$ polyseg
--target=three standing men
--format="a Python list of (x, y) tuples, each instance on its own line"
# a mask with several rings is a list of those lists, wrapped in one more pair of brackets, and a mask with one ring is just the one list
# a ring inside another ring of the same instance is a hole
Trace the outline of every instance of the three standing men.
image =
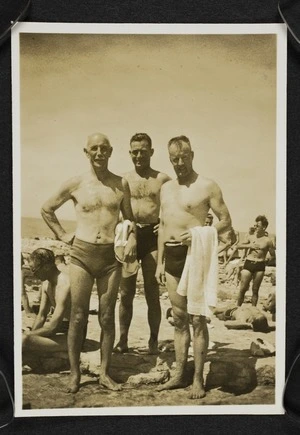
[[(182, 136), (171, 139), (168, 145), (170, 159), (178, 179), (169, 181), (169, 177), (150, 168), (150, 159), (153, 153), (150, 138), (146, 135), (136, 135), (132, 138), (130, 154), (136, 169), (122, 178), (108, 171), (108, 162), (112, 152), (112, 148), (107, 137), (97, 132), (89, 137), (84, 151), (90, 162), (90, 172), (67, 181), (54, 196), (45, 203), (42, 209), (42, 215), (48, 225), (60, 240), (72, 244), (70, 272), (72, 305), (68, 343), (71, 372), (69, 392), (78, 392), (80, 380), (79, 357), (89, 310), (89, 302), (93, 284), (96, 278), (99, 300), (99, 321), (101, 328), (101, 363), (99, 383), (110, 389), (117, 390), (121, 387), (109, 377), (108, 372), (115, 334), (114, 311), (121, 275), (121, 266), (114, 257), (114, 233), (121, 210), (124, 219), (133, 220), (132, 207), (139, 230), (138, 258), (142, 260), (142, 268), (145, 281), (145, 292), (149, 310), (148, 318), (150, 329), (149, 351), (157, 352), (157, 337), (161, 315), (158, 297), (158, 287), (154, 280), (155, 267), (157, 282), (167, 285), (173, 312), (175, 329), (176, 375), (164, 385), (160, 389), (180, 388), (185, 385), (184, 374), (190, 340), (189, 321), (193, 324), (195, 370), (191, 398), (204, 398), (203, 371), (208, 345), (208, 334), (205, 315), (189, 315), (187, 308), (187, 298), (179, 295), (176, 291), (184, 265), (188, 246), (191, 242), (191, 228), (198, 226), (204, 226), (208, 211), (212, 209), (219, 221), (215, 226), (220, 238), (231, 229), (231, 219), (220, 189), (214, 181), (200, 176), (193, 169), (193, 153), (188, 137)], [(124, 308), (124, 301), (132, 301), (135, 289), (136, 276), (122, 283), (120, 316), (121, 324), (120, 351), (126, 351), (128, 331), (132, 314), (130, 303)], [(77, 217), (76, 236), (65, 233), (54, 212), (69, 199), (73, 200)], [(129, 262), (135, 260), (136, 250), (135, 232), (131, 232), (125, 250), (125, 261)], [(157, 267), (155, 238), (161, 201), (161, 221), (158, 232), (158, 244)], [(132, 204), (130, 200), (130, 187), (132, 191)], [(166, 242), (176, 245), (166, 247)]]
[[(99, 301), (99, 321), (101, 328), (100, 346), (101, 354), (101, 362), (99, 383), (109, 389), (116, 390), (121, 388), (108, 374), (115, 335), (115, 322), (114, 313), (121, 275), (121, 264), (115, 258), (114, 246), (115, 228), (118, 222), (120, 210), (124, 219), (133, 220), (128, 182), (123, 178), (110, 172), (108, 168), (108, 162), (113, 150), (108, 138), (99, 132), (89, 136), (84, 151), (90, 162), (90, 170), (84, 174), (73, 178), (64, 183), (57, 193), (48, 200), (42, 207), (42, 215), (45, 221), (58, 238), (66, 243), (72, 244), (71, 253), (70, 276), (72, 305), (71, 310), (70, 326), (68, 336), (68, 345), (71, 373), (68, 392), (78, 392), (80, 381), (80, 355), (85, 327), (88, 319), (90, 297), (95, 278), (97, 286)], [(73, 200), (77, 219), (77, 226), (75, 235), (66, 233), (55, 215), (55, 211), (69, 200)], [(135, 230), (129, 236), (125, 251), (124, 262), (134, 261), (136, 254), (136, 243)]]
[[(133, 136), (130, 141), (130, 155), (134, 166), (134, 170), (125, 174), (123, 178), (127, 180), (131, 193), (131, 204), (133, 213), (137, 228), (137, 259), (141, 261), (142, 270), (144, 281), (144, 286), (145, 296), (148, 308), (148, 321), (150, 329), (150, 337), (148, 343), (150, 355), (158, 352), (158, 335), (161, 318), (161, 309), (159, 299), (159, 286), (156, 280), (155, 275), (157, 263), (157, 235), (159, 219), (160, 205), (160, 191), (163, 184), (170, 179), (167, 175), (151, 168), (150, 163), (154, 151), (151, 139), (146, 133), (138, 133)], [(124, 352), (128, 351), (128, 333), (132, 318), (133, 308), (133, 301), (136, 290), (136, 284), (137, 274), (126, 278), (122, 278), (120, 290), (121, 294), (119, 311), (120, 331), (120, 339), (114, 350), (116, 352)]]
[(156, 276), (159, 283), (166, 284), (172, 306), (175, 330), (174, 339), (176, 362), (176, 372), (173, 378), (159, 388), (160, 390), (180, 388), (186, 386), (184, 375), (190, 341), (190, 334), (189, 323), (192, 323), (194, 336), (193, 340), (195, 369), (191, 394), (191, 398), (195, 399), (205, 397), (205, 392), (203, 382), (203, 371), (208, 345), (208, 333), (205, 314), (189, 315), (187, 308), (187, 298), (177, 293), (177, 289), (183, 270), (187, 253), (187, 247), (191, 242), (191, 229), (198, 226), (203, 227), (210, 207), (219, 220), (215, 225), (219, 239), (226, 238), (231, 228), (231, 219), (227, 207), (224, 202), (221, 190), (215, 182), (199, 175), (193, 170), (193, 160), (194, 154), (188, 137), (180, 136), (172, 139), (168, 142), (169, 157), (177, 176), (177, 180), (172, 180), (163, 185), (161, 191), (161, 218), (158, 239), (158, 260)]

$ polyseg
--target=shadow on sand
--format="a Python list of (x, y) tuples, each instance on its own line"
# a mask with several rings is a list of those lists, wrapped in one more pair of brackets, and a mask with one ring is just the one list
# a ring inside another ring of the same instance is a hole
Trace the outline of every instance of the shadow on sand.
[(257, 358), (253, 357), (248, 349), (243, 350), (224, 347), (224, 344), (216, 342), (212, 352), (209, 352), (207, 356), (207, 362), (210, 363), (206, 379), (206, 390), (208, 391), (215, 388), (218, 388), (222, 391), (237, 395), (249, 393), (255, 389), (258, 384), (257, 380), (256, 365)]

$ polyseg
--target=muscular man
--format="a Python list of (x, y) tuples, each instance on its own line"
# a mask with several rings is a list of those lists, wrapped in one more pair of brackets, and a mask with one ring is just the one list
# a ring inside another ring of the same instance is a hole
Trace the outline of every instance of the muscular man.
[[(171, 179), (167, 175), (155, 170), (151, 168), (150, 161), (154, 151), (151, 139), (146, 133), (138, 133), (133, 136), (130, 141), (130, 154), (135, 169), (125, 174), (124, 178), (128, 181), (131, 193), (131, 204), (137, 228), (137, 258), (141, 263), (142, 270), (144, 281), (144, 286), (145, 296), (148, 308), (148, 321), (150, 329), (150, 337), (148, 343), (150, 354), (157, 353), (158, 349), (158, 335), (161, 318), (161, 309), (159, 299), (159, 286), (155, 278), (157, 255), (157, 233), (160, 205), (160, 191), (162, 184)], [(122, 278), (121, 285), (121, 296), (119, 312), (120, 328), (120, 340), (115, 348), (115, 352), (124, 352), (128, 351), (128, 333), (132, 318), (133, 308), (133, 301), (136, 289), (136, 280), (137, 276), (136, 274), (127, 278)]]
[(172, 307), (175, 328), (174, 339), (176, 362), (176, 371), (173, 378), (158, 389), (160, 390), (180, 388), (186, 386), (184, 375), (190, 338), (189, 321), (193, 328), (193, 341), (195, 370), (190, 398), (197, 399), (205, 396), (203, 381), (203, 371), (208, 345), (208, 333), (205, 315), (189, 315), (187, 308), (187, 298), (177, 293), (177, 289), (184, 266), (187, 253), (187, 246), (191, 240), (191, 234), (189, 230), (195, 227), (204, 226), (208, 211), (210, 207), (219, 220), (215, 226), (220, 238), (222, 234), (227, 234), (231, 226), (231, 219), (227, 207), (224, 202), (219, 186), (213, 181), (197, 174), (193, 168), (193, 159), (194, 155), (188, 137), (180, 136), (170, 140), (168, 146), (170, 159), (178, 179), (165, 183), (161, 190), (161, 219), (158, 238), (158, 262), (156, 276), (161, 285), (166, 283)]
[(252, 289), (252, 306), (256, 306), (258, 301), (258, 295), (260, 286), (264, 276), (266, 262), (265, 260), (268, 252), (270, 253), (271, 257), (270, 261), (273, 261), (275, 257), (275, 251), (272, 240), (267, 236), (265, 235), (265, 231), (268, 225), (268, 221), (266, 217), (260, 214), (255, 220), (255, 234), (251, 236), (247, 242), (239, 245), (240, 248), (249, 249), (241, 274), (240, 289), (236, 305), (241, 306), (244, 300), (245, 294), (249, 287), (251, 280), (253, 280)]
[[(122, 387), (112, 380), (108, 373), (115, 334), (115, 325), (114, 312), (121, 275), (121, 264), (115, 259), (114, 244), (115, 229), (121, 211), (125, 219), (133, 220), (128, 182), (123, 178), (112, 173), (108, 169), (108, 162), (112, 152), (112, 148), (107, 137), (99, 132), (88, 137), (85, 153), (90, 162), (90, 170), (86, 173), (68, 180), (59, 190), (56, 194), (45, 203), (42, 209), (42, 216), (48, 225), (59, 239), (67, 243), (72, 243), (70, 273), (72, 306), (68, 339), (68, 346), (71, 372), (69, 392), (77, 392), (79, 388), (80, 378), (79, 362), (84, 330), (88, 318), (90, 297), (95, 278), (99, 297), (99, 321), (101, 328), (100, 344), (101, 362), (99, 383), (109, 389), (118, 390)], [(77, 218), (77, 226), (75, 235), (66, 233), (57, 219), (55, 211), (68, 200), (72, 200), (74, 204)], [(135, 259), (136, 239), (133, 231), (129, 236), (124, 255), (124, 262), (130, 262)]]
[[(67, 338), (68, 322), (70, 314), (70, 285), (69, 276), (65, 273), (60, 271), (55, 264), (55, 258), (53, 252), (48, 249), (41, 248), (34, 250), (30, 257), (29, 264), (31, 270), (35, 277), (43, 281), (40, 308), (31, 331), (27, 331), (23, 333), (22, 341), (23, 359), (23, 364), (26, 364), (26, 358), (32, 356), (32, 353), (43, 355), (48, 352), (52, 352), (67, 351)], [(48, 313), (53, 306), (54, 310), (50, 321), (46, 322)]]

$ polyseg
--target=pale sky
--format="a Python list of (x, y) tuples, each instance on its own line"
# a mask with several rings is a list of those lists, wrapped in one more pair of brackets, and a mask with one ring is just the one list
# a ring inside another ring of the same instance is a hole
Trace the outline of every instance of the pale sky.
[[(87, 136), (95, 132), (102, 132), (108, 136), (114, 149), (109, 166), (112, 171), (121, 174), (133, 168), (128, 154), (130, 137), (137, 132), (146, 132), (151, 136), (155, 150), (151, 167), (175, 176), (168, 159), (167, 143), (170, 138), (182, 134), (189, 137), (195, 153), (194, 168), (198, 173), (213, 179), (219, 184), (232, 217), (233, 227), (245, 232), (258, 214), (265, 214), (270, 222), (268, 230), (275, 233), (276, 97), (276, 35), (88, 35), (22, 34), (20, 38), (21, 100), (21, 216), (39, 217), (41, 204), (52, 195), (65, 180), (88, 169), (88, 162), (83, 152)], [(71, 202), (61, 208), (57, 216), (64, 219), (75, 219)]]

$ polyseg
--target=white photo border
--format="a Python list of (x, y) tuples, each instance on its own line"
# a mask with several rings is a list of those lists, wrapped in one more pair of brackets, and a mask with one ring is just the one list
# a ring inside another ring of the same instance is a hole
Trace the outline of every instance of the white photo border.
[[(286, 155), (286, 92), (287, 78), (286, 74), (287, 56), (287, 30), (285, 24), (121, 24), (109, 23), (105, 24), (61, 23), (27, 23), (23, 22), (16, 24), (12, 30), (12, 65), (13, 131), (13, 219), (14, 285), (14, 333), (15, 413), (16, 417), (64, 416), (127, 415), (182, 415), (261, 414), (283, 414), (282, 397), (285, 379), (285, 313), (286, 299), (285, 295), (286, 283)], [(172, 35), (199, 34), (209, 35), (214, 34), (234, 35), (243, 34), (275, 34), (277, 38), (277, 111), (276, 134), (276, 225), (277, 263), (276, 288), (281, 289), (276, 295), (276, 303), (281, 309), (277, 311), (276, 326), (276, 371), (275, 404), (269, 405), (228, 405), (136, 407), (84, 408), (42, 409), (28, 410), (22, 409), (22, 379), (21, 334), (22, 328), (20, 315), (21, 297), (20, 257), (21, 247), (21, 170), (20, 135), (20, 37), (21, 33), (93, 34), (168, 34)]]

